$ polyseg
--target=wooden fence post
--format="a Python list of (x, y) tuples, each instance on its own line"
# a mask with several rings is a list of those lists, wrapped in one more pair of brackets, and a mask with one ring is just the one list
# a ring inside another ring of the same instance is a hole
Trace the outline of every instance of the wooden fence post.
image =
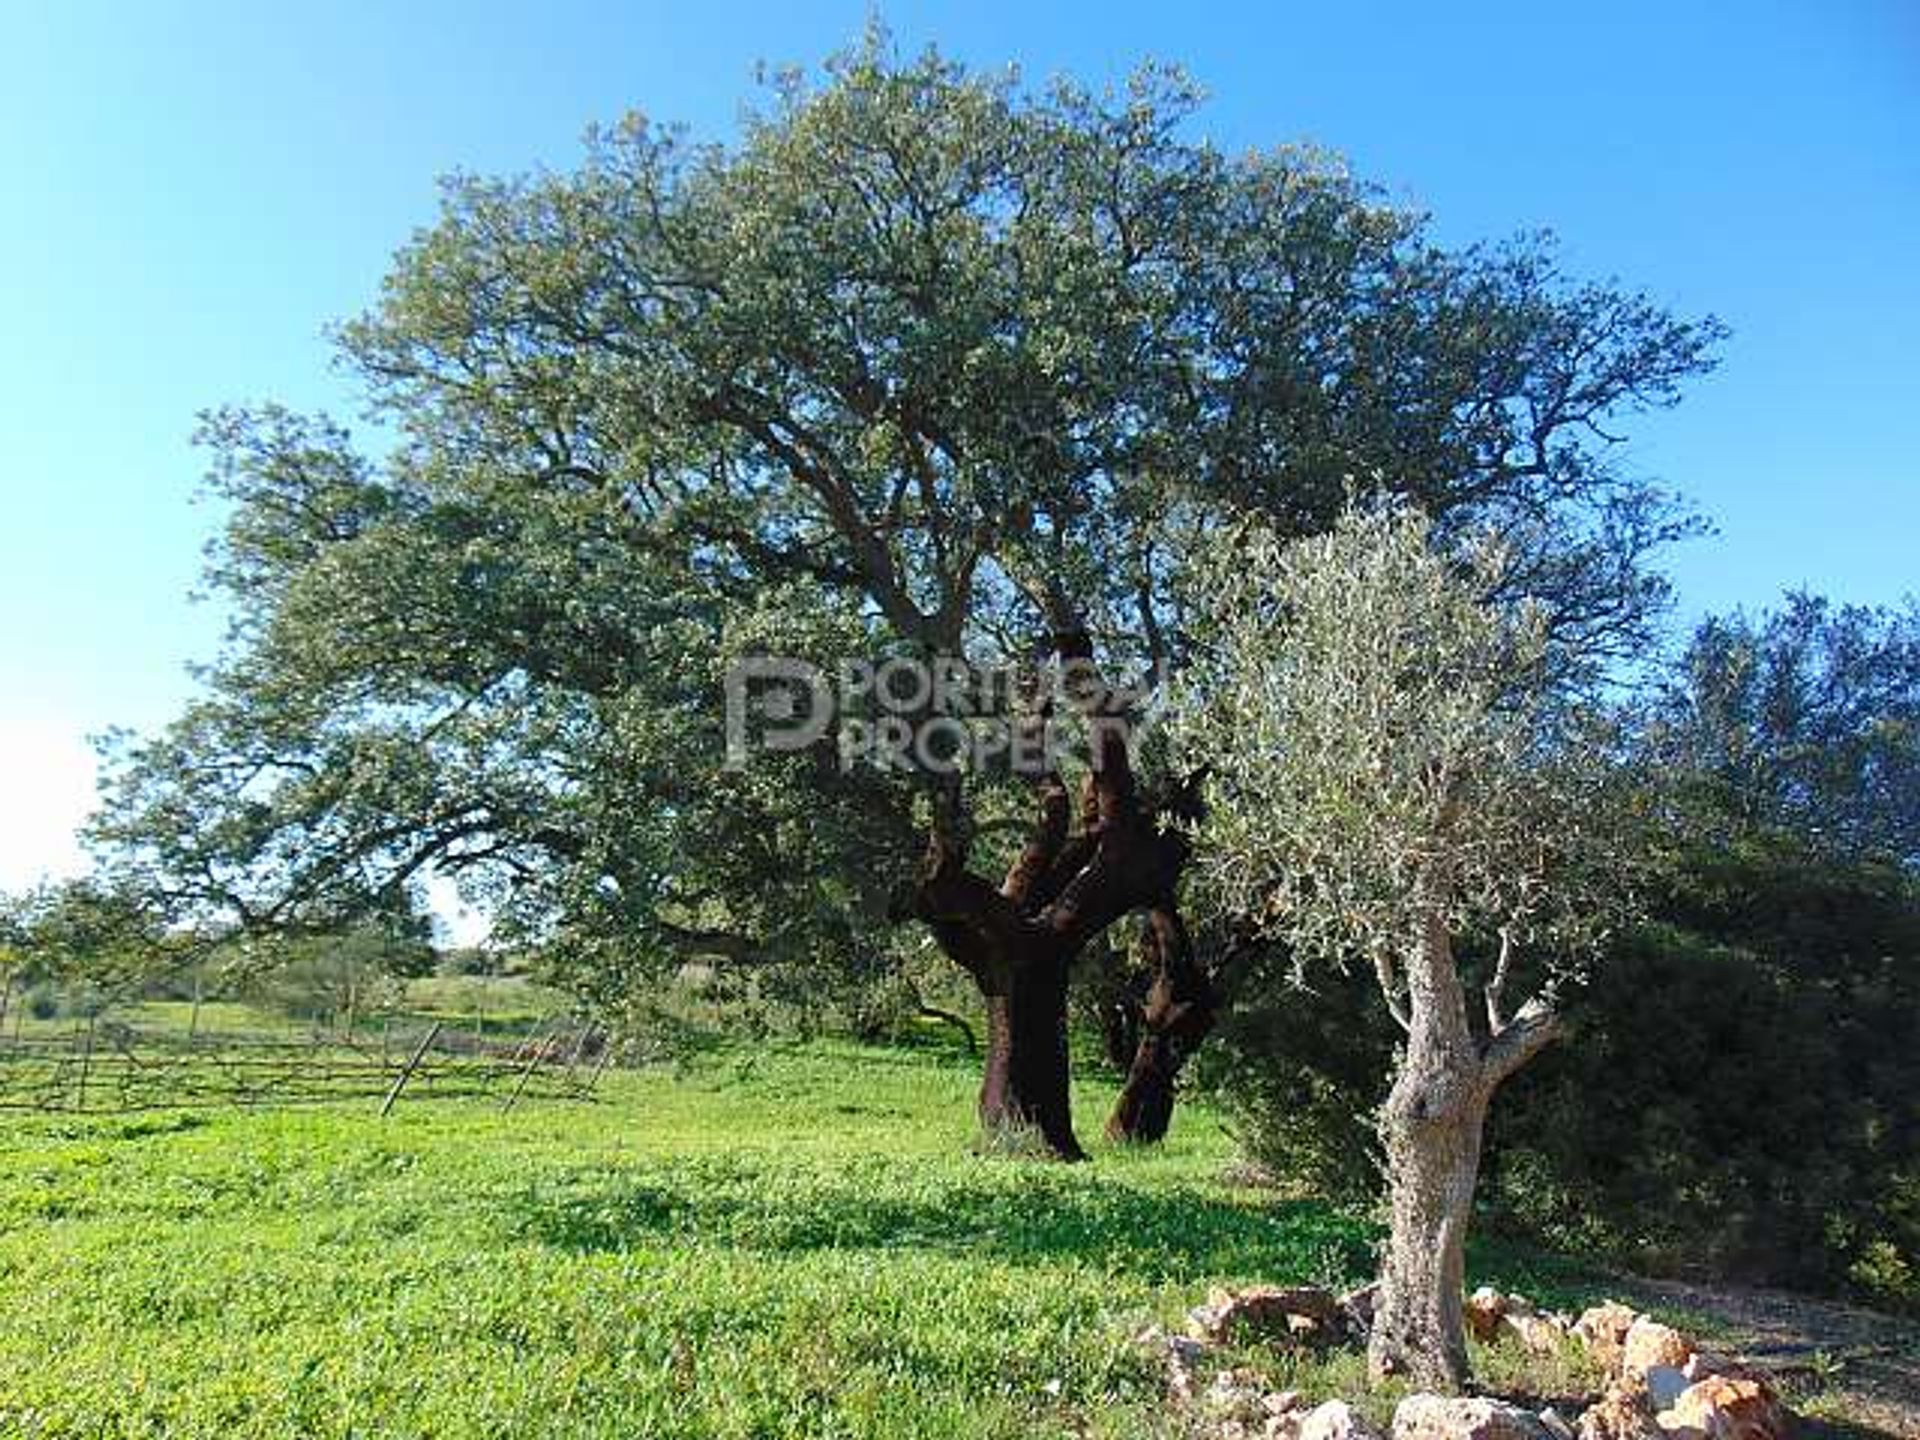
[(420, 1041), (386, 1095), (379, 1112), (382, 1119), (389, 1114), (402, 1091), (440, 1031), (442, 1022), (436, 1020)]
[(85, 1110), (85, 1099), (90, 1067), (97, 1017), (96, 1013), (89, 1015), (88, 1025), (83, 1038), (81, 1062), (78, 1074), (74, 1107), (77, 1113)]
[(613, 1035), (602, 1034), (603, 1045), (582, 1093), (582, 1098), (591, 1099), (604, 1072), (608, 1067), (613, 1057), (615, 1045)]
[(569, 1055), (563, 1079), (564, 1084), (572, 1086), (575, 1072), (593, 1032), (593, 1028), (589, 1025), (582, 1028)]
[(532, 1046), (522, 1067), (516, 1085), (502, 1106), (502, 1114), (510, 1112), (525, 1089), (535, 1067), (544, 1060), (556, 1037), (551, 1036), (534, 1046), (531, 1037), (552, 1020), (550, 1016), (538, 1023), (529, 1034), (528, 1045)]

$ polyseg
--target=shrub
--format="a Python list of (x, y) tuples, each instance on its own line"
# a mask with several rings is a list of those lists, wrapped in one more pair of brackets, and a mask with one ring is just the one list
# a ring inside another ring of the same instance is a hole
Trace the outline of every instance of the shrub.
[(28, 991), (23, 1002), (29, 1015), (36, 1020), (46, 1021), (56, 1019), (61, 1014), (61, 1000), (57, 989), (48, 983), (33, 987)]
[(1628, 934), (1583, 998), (1580, 1042), (1545, 1057), (1492, 1127), (1491, 1194), (1505, 1221), (1557, 1243), (1586, 1243), (1669, 1269), (1741, 1272), (1792, 1285), (1853, 1288), (1881, 1301), (1911, 1300), (1911, 1267), (1920, 1254), (1920, 1217), (1911, 1178), (1920, 1167), (1920, 904), (1913, 882), (1894, 867), (1818, 860), (1789, 841), (1757, 839), (1691, 857), (1662, 905), (1665, 923)]

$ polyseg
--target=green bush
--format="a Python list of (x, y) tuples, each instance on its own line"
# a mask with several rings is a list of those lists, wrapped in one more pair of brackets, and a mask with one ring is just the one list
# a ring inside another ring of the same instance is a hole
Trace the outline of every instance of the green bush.
[(1491, 1120), (1486, 1193), (1502, 1219), (1554, 1243), (1596, 1246), (1666, 1269), (1740, 1273), (1790, 1285), (1853, 1289), (1881, 1302), (1912, 1303), (1920, 1229), (1912, 1176), (1920, 1172), (1920, 903), (1911, 880), (1892, 867), (1819, 861), (1786, 841), (1750, 841), (1691, 858), (1681, 884), (1660, 902), (1661, 921), (1623, 938), (1583, 995), (1574, 1033), (1521, 1079)]
[(1291, 984), (1285, 956), (1271, 952), (1258, 957), (1237, 990), (1242, 997), (1225, 1012), (1214, 1040), (1197, 1058), (1195, 1072), (1202, 1085), (1218, 1093), (1245, 1156), (1285, 1186), (1346, 1202), (1371, 1200), (1380, 1185), (1373, 1111), (1384, 1094), (1398, 1032), (1373, 990), (1372, 974), (1358, 969), (1318, 976), (1311, 989)]

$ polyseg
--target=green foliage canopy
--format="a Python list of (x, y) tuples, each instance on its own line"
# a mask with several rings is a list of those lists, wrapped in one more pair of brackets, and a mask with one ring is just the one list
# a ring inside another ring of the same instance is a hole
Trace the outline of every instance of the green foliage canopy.
[[(1116, 94), (974, 74), (933, 53), (902, 63), (876, 35), (813, 78), (783, 74), (733, 145), (704, 144), (637, 115), (593, 135), (573, 171), (448, 181), (439, 218), (400, 251), (377, 306), (340, 330), (340, 348), (390, 446), (376, 462), (338, 425), (272, 408), (215, 411), (202, 429), (227, 521), (207, 567), (235, 622), (203, 697), (161, 735), (122, 744), (94, 838), (119, 875), (198, 923), (242, 928), (336, 927), (415, 905), (424, 874), (453, 873), (518, 937), (563, 951), (618, 992), (646, 965), (704, 954), (817, 976), (823, 960), (869, 966), (922, 819), (914, 777), (845, 773), (816, 751), (721, 768), (719, 677), (738, 654), (1029, 656), (1065, 615), (1089, 628), (1104, 665), (1181, 658), (1179, 580), (1191, 538), (1243, 510), (1290, 534), (1323, 528), (1356, 485), (1412, 496), (1444, 527), (1493, 528), (1511, 544), (1510, 586), (1538, 600), (1553, 627), (1603, 648), (1631, 645), (1662, 595), (1644, 557), (1687, 521), (1608, 454), (1617, 417), (1674, 399), (1720, 333), (1609, 286), (1567, 282), (1543, 240), (1451, 253), (1324, 155), (1287, 148), (1230, 156), (1188, 137), (1198, 96), (1178, 72), (1148, 67)], [(969, 783), (984, 821), (1016, 803), (989, 774)]]

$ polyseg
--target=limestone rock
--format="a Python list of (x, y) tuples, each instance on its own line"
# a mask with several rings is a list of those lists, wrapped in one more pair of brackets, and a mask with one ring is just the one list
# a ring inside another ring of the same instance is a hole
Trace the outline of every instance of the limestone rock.
[(1768, 1385), (1759, 1379), (1713, 1375), (1690, 1386), (1676, 1398), (1672, 1406), (1658, 1416), (1659, 1424), (1671, 1435), (1677, 1432), (1697, 1432), (1711, 1440), (1786, 1440), (1790, 1418)]
[(1501, 1318), (1495, 1337), (1503, 1339), (1510, 1336), (1517, 1339), (1525, 1349), (1533, 1353), (1549, 1355), (1558, 1353), (1567, 1337), (1568, 1329), (1562, 1321), (1554, 1317), (1509, 1308)]
[(1236, 1292), (1218, 1287), (1209, 1292), (1207, 1303), (1189, 1311), (1187, 1330), (1192, 1337), (1214, 1343), (1260, 1336), (1284, 1336), (1297, 1339), (1332, 1339), (1343, 1329), (1339, 1303), (1331, 1293), (1318, 1287), (1254, 1286)]
[(1617, 1302), (1609, 1301), (1584, 1311), (1573, 1326), (1573, 1333), (1587, 1348), (1596, 1360), (1611, 1371), (1619, 1370), (1626, 1335), (1639, 1317), (1631, 1308)]
[(1213, 1440), (1296, 1440), (1306, 1410), (1298, 1391), (1267, 1391), (1263, 1376), (1250, 1369), (1237, 1369), (1219, 1374), (1199, 1399), (1208, 1423), (1198, 1432)]
[(1684, 1377), (1691, 1383), (1700, 1381), (1712, 1376), (1727, 1376), (1738, 1379), (1749, 1379), (1765, 1383), (1767, 1378), (1765, 1372), (1725, 1354), (1711, 1351), (1696, 1351), (1683, 1368)]
[(1640, 1316), (1629, 1328), (1623, 1340), (1621, 1364), (1624, 1374), (1643, 1377), (1649, 1369), (1658, 1366), (1670, 1366), (1677, 1370), (1684, 1367), (1692, 1355), (1692, 1347), (1679, 1332), (1646, 1316)]
[(1499, 1334), (1502, 1319), (1508, 1311), (1507, 1298), (1490, 1287), (1481, 1287), (1468, 1296), (1464, 1303), (1463, 1313), (1467, 1331), (1477, 1340), (1483, 1343), (1493, 1342)]
[(1517, 1294), (1506, 1294), (1484, 1285), (1468, 1296), (1463, 1306), (1464, 1319), (1470, 1335), (1483, 1343), (1495, 1343), (1512, 1335), (1532, 1348), (1544, 1345), (1545, 1350), (1558, 1349), (1559, 1335), (1555, 1333), (1548, 1344), (1546, 1327), (1554, 1327), (1563, 1333), (1564, 1329), (1549, 1317), (1540, 1315), (1532, 1300)]
[(1631, 1381), (1616, 1385), (1580, 1415), (1576, 1428), (1577, 1440), (1662, 1440), (1663, 1431), (1658, 1426), (1646, 1388)]
[(1551, 1433), (1534, 1413), (1516, 1405), (1481, 1397), (1448, 1397), (1418, 1393), (1402, 1400), (1395, 1410), (1391, 1440), (1551, 1440)]
[(1344, 1401), (1335, 1399), (1325, 1402), (1306, 1413), (1299, 1426), (1298, 1440), (1381, 1440), (1376, 1430)]
[(1573, 1428), (1554, 1406), (1549, 1405), (1538, 1412), (1538, 1417), (1545, 1428), (1556, 1440), (1575, 1440)]
[(1260, 1432), (1261, 1440), (1298, 1440), (1307, 1408), (1298, 1391), (1289, 1390), (1281, 1392), (1270, 1392), (1263, 1397), (1263, 1406), (1266, 1412), (1266, 1418)]

